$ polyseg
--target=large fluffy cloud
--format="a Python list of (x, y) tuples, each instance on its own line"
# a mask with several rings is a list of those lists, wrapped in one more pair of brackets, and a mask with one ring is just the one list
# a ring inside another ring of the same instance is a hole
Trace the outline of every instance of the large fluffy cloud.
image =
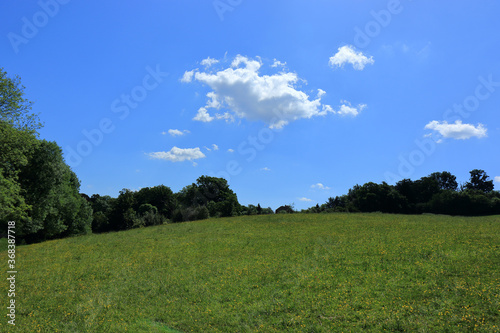
[(463, 124), (462, 121), (458, 120), (454, 123), (450, 124), (446, 121), (440, 122), (435, 120), (428, 123), (424, 128), (439, 132), (444, 138), (450, 138), (462, 140), (469, 139), (473, 137), (483, 138), (487, 136), (487, 130), (481, 123), (476, 126), (469, 124)]
[(163, 152), (153, 152), (148, 154), (149, 157), (153, 159), (158, 159), (167, 160), (173, 162), (182, 162), (187, 160), (190, 161), (206, 157), (200, 149), (201, 148), (188, 148), (184, 149), (180, 148), (174, 146), (170, 151), (166, 152), (162, 151)]
[[(317, 116), (323, 116), (329, 113), (347, 114), (356, 115), (358, 109), (348, 110), (343, 105), (339, 111), (334, 111), (330, 105), (323, 104), (321, 100), (325, 92), (319, 88), (316, 97), (312, 98), (307, 94), (297, 88), (298, 83), (304, 83), (296, 73), (290, 72), (284, 70), (270, 75), (264, 75), (259, 72), (263, 65), (261, 58), (253, 59), (238, 54), (227, 68), (201, 71), (197, 69), (190, 71), (186, 71), (181, 81), (187, 83), (195, 80), (204, 84), (213, 90), (207, 94), (207, 104), (200, 108), (193, 120), (205, 122), (209, 122), (219, 119), (233, 121), (237, 118), (243, 118), (253, 121), (258, 120), (263, 121), (273, 128), (280, 128), (292, 121), (304, 118), (309, 118)], [(276, 61), (268, 68), (275, 68), (284, 64)]]
[(349, 45), (346, 45), (339, 48), (337, 53), (331, 57), (330, 56), (329, 62), (330, 66), (334, 67), (343, 67), (347, 63), (351, 64), (355, 70), (363, 70), (366, 65), (374, 63), (373, 57), (369, 57), (365, 56), (362, 52), (357, 52), (354, 47)]

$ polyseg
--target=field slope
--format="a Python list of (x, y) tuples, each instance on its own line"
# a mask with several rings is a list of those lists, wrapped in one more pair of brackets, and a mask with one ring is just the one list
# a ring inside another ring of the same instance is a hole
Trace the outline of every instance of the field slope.
[[(379, 331), (400, 332), (500, 332), (500, 216), (469, 218), (425, 215), (415, 216), (372, 214), (351, 214), (309, 215), (284, 215), (240, 217), (160, 226), (114, 233), (71, 238), (17, 248), (16, 328), (8, 327), (6, 318), (0, 321), (0, 331), (37, 332), (341, 332)], [(3, 310), (6, 314), (8, 282), (4, 278), (0, 280)], [(4, 248), (0, 254), (0, 260), (7, 272), (7, 254)]]

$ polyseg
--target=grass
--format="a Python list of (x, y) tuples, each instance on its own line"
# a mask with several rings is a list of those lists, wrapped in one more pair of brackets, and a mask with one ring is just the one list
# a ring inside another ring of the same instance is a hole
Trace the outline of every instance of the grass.
[[(0, 331), (39, 332), (374, 332), (500, 332), (500, 216), (470, 218), (426, 215), (416, 216), (373, 214), (345, 214), (313, 215), (284, 215), (240, 217), (160, 226), (115, 233), (78, 237), (17, 247), (16, 328), (8, 327), (6, 318), (0, 322)], [(6, 250), (0, 252), (0, 262), (7, 264)], [(0, 290), (8, 290), (6, 279), (0, 279)], [(8, 305), (4, 295), (3, 310)]]

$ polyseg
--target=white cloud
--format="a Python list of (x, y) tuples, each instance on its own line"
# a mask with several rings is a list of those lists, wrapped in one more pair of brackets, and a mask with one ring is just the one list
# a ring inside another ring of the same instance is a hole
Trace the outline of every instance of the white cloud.
[(340, 110), (335, 112), (336, 113), (342, 116), (357, 116), (361, 110), (362, 111), (365, 107), (366, 109), (366, 104), (360, 104), (356, 107), (352, 107), (351, 103), (347, 101), (344, 100), (340, 102), (344, 103), (340, 106)]
[(204, 122), (211, 122), (215, 118), (211, 116), (210, 115), (205, 107), (201, 107), (198, 111), (197, 115), (192, 119), (194, 120)]
[(311, 185), (311, 188), (316, 189), (316, 188), (322, 190), (328, 190), (331, 188), (326, 186), (321, 183), (319, 183)]
[(201, 65), (210, 67), (211, 66), (219, 62), (219, 60), (208, 57), (208, 58), (205, 59), (201, 61)]
[(324, 90), (320, 89), (318, 89), (317, 97), (320, 98), (326, 94), (326, 92)]
[(496, 176), (495, 178), (494, 176), (494, 181), (498, 183), (500, 183), (500, 176)]
[[(181, 131), (177, 129), (170, 129), (169, 128), (168, 133), (169, 134), (174, 137), (177, 136), (181, 136), (189, 133), (191, 132), (187, 130)], [(167, 133), (167, 132), (162, 132), (163, 135), (166, 135)]]
[(299, 201), (307, 202), (311, 202), (314, 200), (304, 197), (300, 198), (299, 197)]
[(217, 96), (214, 92), (210, 92), (205, 95), (209, 98), (209, 99), (206, 106), (208, 108), (220, 109), (222, 106)]
[(200, 148), (190, 148), (182, 149), (174, 146), (170, 151), (166, 152), (154, 152), (147, 154), (150, 158), (155, 159), (167, 160), (173, 162), (182, 162), (187, 160), (190, 161), (207, 157), (201, 152)]
[(343, 67), (345, 63), (350, 63), (355, 70), (363, 70), (366, 65), (374, 63), (373, 57), (368, 58), (361, 52), (357, 52), (353, 46), (349, 45), (346, 45), (339, 48), (337, 53), (334, 56), (330, 57), (329, 62), (330, 66), (334, 67)]
[(264, 171), (271, 171), (271, 169), (267, 167), (263, 167), (265, 168), (262, 168), (259, 170)]
[[(260, 58), (255, 60), (239, 55), (237, 55), (228, 68), (214, 72), (194, 70), (193, 75), (185, 73), (187, 77), (205, 84), (213, 90), (207, 94), (208, 99), (206, 105), (200, 108), (193, 120), (207, 122), (217, 119), (223, 119), (229, 122), (237, 118), (244, 118), (251, 121), (263, 121), (273, 128), (280, 128), (292, 121), (324, 115), (331, 111), (331, 106), (321, 104), (321, 98), (324, 94), (324, 90), (318, 90), (318, 98), (311, 100), (306, 93), (296, 88), (296, 84), (305, 82), (295, 73), (283, 71), (278, 73), (267, 75), (260, 75), (259, 70), (263, 65)], [(219, 110), (224, 108), (224, 112), (211, 115), (209, 109)]]
[(213, 151), (211, 150), (215, 151), (219, 150), (219, 149), (218, 145), (214, 144), (212, 144), (212, 148), (209, 148), (205, 146), (203, 147), (208, 151)]
[(234, 153), (234, 149), (228, 149), (227, 152), (232, 153)]
[(286, 66), (286, 62), (282, 62), (276, 59), (274, 59), (274, 61), (273, 65), (270, 66), (273, 68), (280, 67), (284, 67)]
[(458, 120), (454, 123), (450, 124), (446, 121), (440, 122), (435, 120), (428, 123), (424, 128), (439, 132), (444, 138), (451, 138), (459, 140), (471, 139), (469, 138), (474, 137), (481, 138), (487, 136), (487, 130), (481, 123), (476, 126), (469, 124), (463, 124), (461, 120)]
[(227, 121), (225, 122), (234, 122), (234, 116), (228, 112), (223, 113), (225, 114), (220, 114), (218, 113), (215, 115), (216, 119), (220, 120), (223, 119)]
[(183, 76), (180, 80), (181, 82), (186, 83), (192, 82), (192, 81), (194, 74), (195, 70), (190, 70), (192, 71), (186, 71)]

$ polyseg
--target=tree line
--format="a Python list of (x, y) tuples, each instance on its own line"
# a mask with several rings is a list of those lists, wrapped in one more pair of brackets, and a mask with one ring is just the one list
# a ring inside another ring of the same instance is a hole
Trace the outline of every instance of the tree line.
[[(40, 139), (38, 131), (42, 126), (39, 115), (32, 113), (32, 102), (24, 98), (24, 90), (19, 77), (10, 78), (0, 67), (0, 227), (6, 231), (8, 221), (16, 221), (16, 237), (19, 242), (31, 243), (52, 239), (84, 234), (117, 231), (162, 224), (205, 219), (211, 217), (222, 217), (295, 212), (293, 205), (280, 206), (275, 212), (270, 208), (252, 205), (242, 206), (224, 178), (201, 176), (195, 182), (175, 193), (166, 185), (143, 188), (138, 191), (123, 189), (116, 198), (95, 194), (91, 196), (80, 193), (80, 180), (64, 161), (62, 150), (56, 143)], [(494, 191), (493, 182), (484, 171), (472, 169), (469, 182), (458, 186), (455, 176), (447, 172), (434, 173), (415, 181), (404, 179), (394, 185), (370, 183), (355, 186), (345, 195), (329, 198), (327, 202), (302, 211), (307, 213), (340, 212), (374, 212), (414, 214), (431, 213), (458, 215), (477, 215), (500, 214), (500, 192)]]
[(470, 180), (459, 186), (454, 175), (446, 171), (433, 173), (414, 181), (405, 178), (394, 185), (389, 185), (385, 182), (378, 184), (371, 182), (361, 185), (356, 185), (348, 191), (346, 195), (331, 197), (323, 204), (312, 207), (304, 211), (313, 213), (326, 212), (374, 212), (412, 214), (432, 213), (437, 214), (472, 216), (500, 214), (500, 192), (494, 190), (494, 184), (484, 170), (476, 169), (470, 171)]
[(236, 194), (230, 189), (226, 179), (207, 176), (201, 176), (192, 184), (175, 193), (168, 187), (164, 185), (143, 188), (138, 191), (123, 189), (117, 198), (95, 194), (91, 196), (82, 195), (93, 208), (92, 232), (103, 232), (125, 230), (133, 228), (164, 224), (168, 222), (172, 223), (205, 219), (212, 217), (226, 217), (242, 215), (267, 214), (273, 213), (272, 208), (261, 208), (260, 204), (244, 206), (239, 203)]

